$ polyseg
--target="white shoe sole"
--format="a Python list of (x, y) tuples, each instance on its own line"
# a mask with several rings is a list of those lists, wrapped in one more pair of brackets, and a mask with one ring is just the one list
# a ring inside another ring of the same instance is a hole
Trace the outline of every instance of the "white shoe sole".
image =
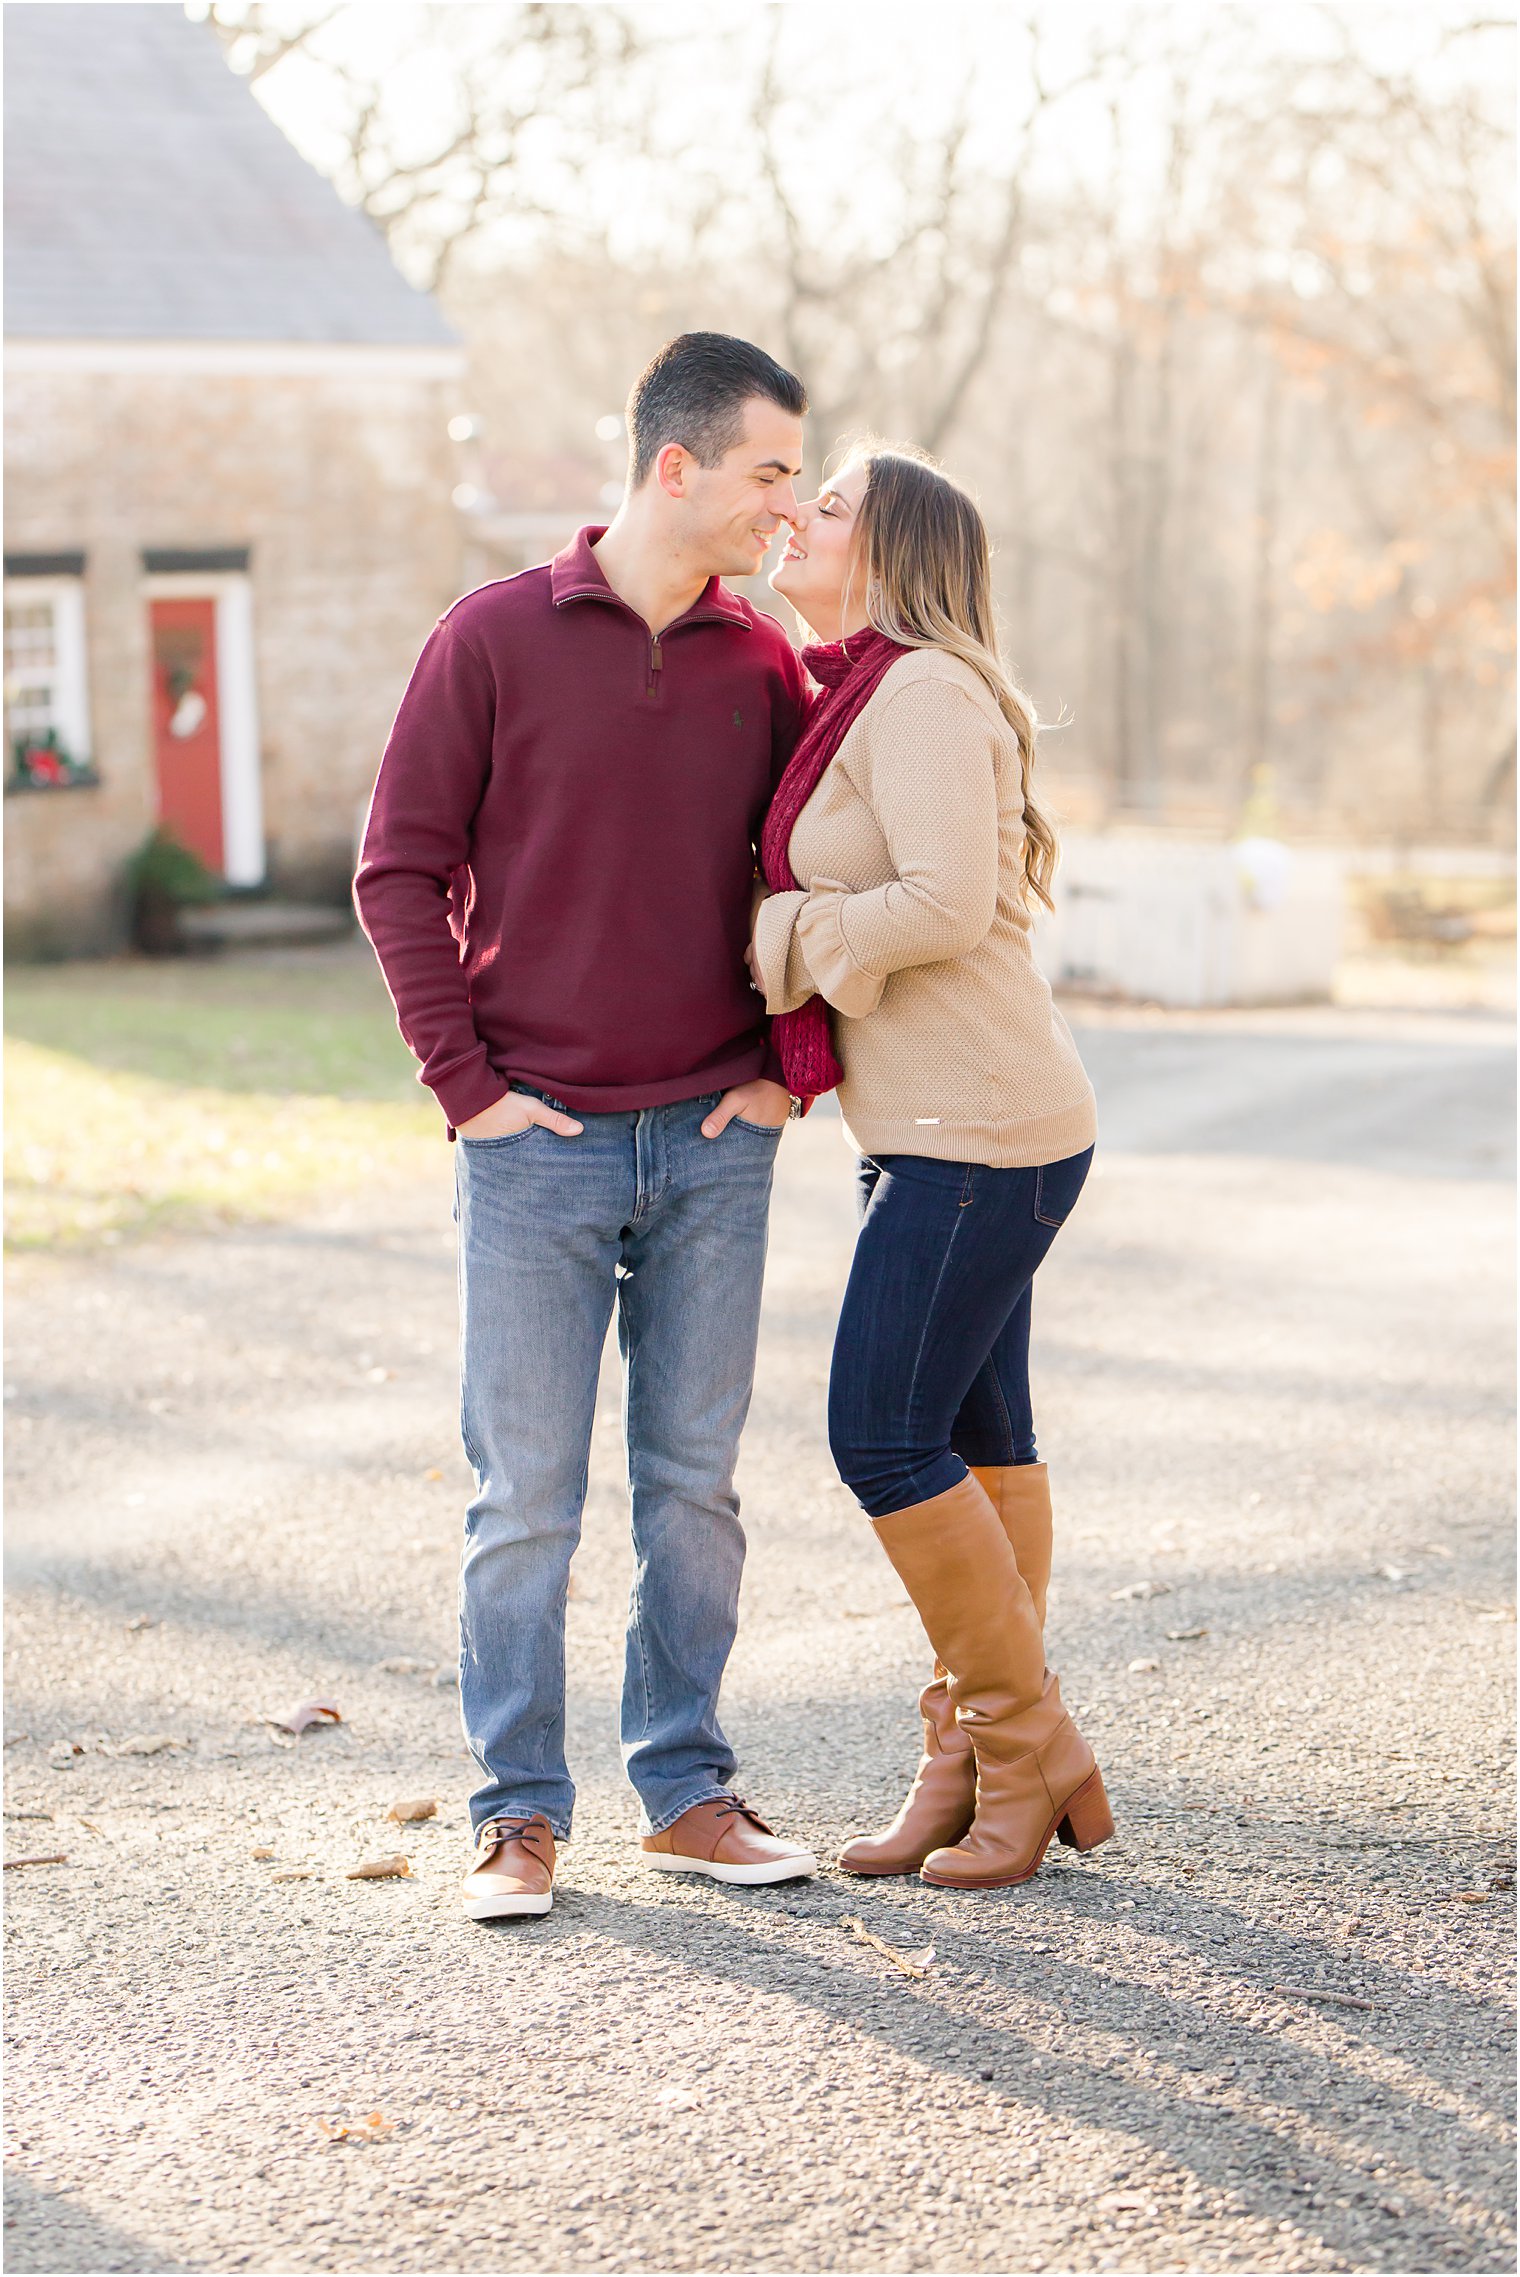
[(814, 1876), (818, 1871), (818, 1861), (811, 1853), (800, 1852), (787, 1859), (756, 1865), (731, 1865), (674, 1854), (640, 1851), (646, 1866), (658, 1871), (691, 1873), (705, 1876), (726, 1884), (749, 1886), (764, 1885)]
[(542, 1916), (550, 1913), (553, 1893), (540, 1895), (524, 1894), (506, 1894), (499, 1896), (465, 1896), (462, 1902), (465, 1917), (477, 1920), (521, 1916)]

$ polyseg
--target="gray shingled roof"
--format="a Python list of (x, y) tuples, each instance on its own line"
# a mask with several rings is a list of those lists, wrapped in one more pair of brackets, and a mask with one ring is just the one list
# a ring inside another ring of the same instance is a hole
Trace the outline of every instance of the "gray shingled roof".
[(5, 334), (15, 337), (447, 344), (455, 338), (435, 304), (400, 276), (376, 228), (302, 159), (224, 60), (215, 33), (168, 0), (12, 0), (5, 7)]

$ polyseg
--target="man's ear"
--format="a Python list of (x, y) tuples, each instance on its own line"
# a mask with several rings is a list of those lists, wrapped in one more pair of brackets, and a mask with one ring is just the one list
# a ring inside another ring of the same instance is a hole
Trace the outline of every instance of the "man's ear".
[(671, 443), (662, 447), (657, 455), (654, 468), (655, 477), (659, 486), (667, 495), (678, 498), (684, 497), (687, 491), (688, 471), (691, 464), (690, 455), (682, 445)]

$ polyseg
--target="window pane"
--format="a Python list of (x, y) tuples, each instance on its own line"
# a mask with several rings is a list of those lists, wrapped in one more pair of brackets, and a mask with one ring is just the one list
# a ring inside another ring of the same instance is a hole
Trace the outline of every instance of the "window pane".
[(8, 675), (18, 668), (35, 670), (48, 668), (56, 662), (54, 612), (51, 602), (9, 605), (5, 612), (5, 668)]
[(7, 742), (42, 736), (57, 724), (56, 683), (55, 610), (51, 600), (20, 600), (6, 603), (4, 619), (5, 708)]

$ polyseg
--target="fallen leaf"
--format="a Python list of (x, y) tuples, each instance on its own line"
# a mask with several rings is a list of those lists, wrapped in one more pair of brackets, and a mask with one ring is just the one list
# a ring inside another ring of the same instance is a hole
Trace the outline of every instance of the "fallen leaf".
[(366, 1861), (348, 1872), (346, 1878), (359, 1879), (403, 1878), (411, 1876), (411, 1869), (408, 1861), (404, 1856), (397, 1854)]
[(1374, 2003), (1364, 1998), (1321, 1989), (1280, 1984), (1272, 1984), (1269, 1989), (1273, 1994), (1286, 1997), (1344, 2005), (1369, 2012), (1373, 2011)]
[(353, 2140), (367, 2141), (380, 2139), (394, 2130), (396, 2123), (377, 2110), (360, 2120), (351, 2122), (318, 2118), (317, 2127), (330, 2141)]
[(437, 1815), (438, 1807), (437, 1800), (433, 1796), (395, 1801), (386, 1814), (387, 1818), (400, 1824), (414, 1823), (431, 1819)]
[(1207, 1626), (1197, 1626), (1191, 1628), (1165, 1631), (1168, 1641), (1194, 1641), (1206, 1637), (1209, 1633)]
[(266, 1717), (262, 1720), (277, 1730), (298, 1736), (309, 1728), (321, 1728), (341, 1723), (342, 1717), (337, 1707), (330, 1702), (314, 1699), (302, 1703), (283, 1717)]
[(103, 1749), (104, 1753), (114, 1757), (138, 1756), (149, 1757), (173, 1751), (186, 1751), (191, 1742), (165, 1734), (137, 1734)]
[(51, 1821), (55, 1815), (50, 1809), (22, 1807), (5, 1808), (3, 1815), (7, 1819), (16, 1820)]
[(1388, 1563), (1375, 1569), (1376, 1577), (1383, 1578), (1391, 1582), (1396, 1583), (1415, 1576), (1417, 1569), (1403, 1569)]
[(4, 1865), (6, 1870), (13, 1868), (67, 1862), (67, 1853), (54, 1853), (24, 1856), (5, 1860)]
[(669, 2086), (659, 2091), (655, 2098), (657, 2105), (677, 2111), (689, 2111), (700, 2107), (701, 2097), (692, 2091), (674, 2086)]
[(137, 1615), (125, 1622), (124, 1627), (127, 1632), (132, 1633), (145, 1631), (161, 1624), (154, 1618), (144, 1615)]
[(430, 1674), (435, 1664), (431, 1662), (403, 1656), (397, 1656), (381, 1660), (375, 1665), (380, 1672), (406, 1676)]
[(291, 1869), (283, 1870), (272, 1875), (271, 1880), (278, 1883), (296, 1882), (317, 1877), (316, 1869)]
[(1147, 1579), (1127, 1585), (1110, 1593), (1110, 1601), (1143, 1601), (1171, 1593), (1171, 1585)]
[(1480, 1904), (1488, 1902), (1491, 1893), (1486, 1890), (1473, 1889), (1450, 1892), (1452, 1900), (1469, 1904)]
[(257, 1846), (250, 1851), (250, 1856), (253, 1860), (264, 1861), (272, 1859), (275, 1855), (275, 1849), (271, 1846)]
[(931, 1944), (913, 1953), (903, 1952), (870, 1930), (856, 1917), (845, 1917), (841, 1924), (855, 1939), (881, 1954), (903, 1973), (911, 1978), (923, 1978), (935, 1960), (935, 1947)]
[(1159, 1672), (1160, 1664), (1158, 1660), (1151, 1658), (1142, 1658), (1131, 1661), (1128, 1665), (1128, 1673)]
[(425, 1481), (429, 1483), (441, 1482), (444, 1474), (441, 1468), (434, 1467), (429, 1469), (425, 1474)]

